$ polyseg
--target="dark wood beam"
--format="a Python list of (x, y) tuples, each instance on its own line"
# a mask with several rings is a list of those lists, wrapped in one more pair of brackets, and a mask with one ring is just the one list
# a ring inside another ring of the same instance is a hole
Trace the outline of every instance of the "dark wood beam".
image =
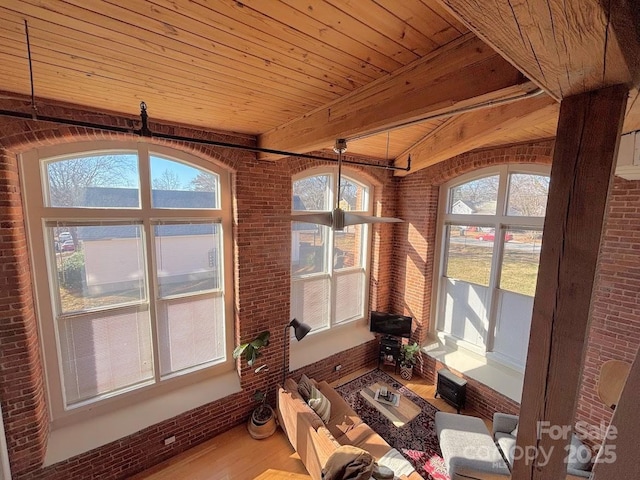
[(470, 150), (482, 147), (503, 138), (506, 133), (546, 122), (553, 118), (557, 118), (559, 106), (555, 100), (545, 94), (503, 105), (461, 114), (449, 119), (419, 142), (396, 158), (396, 165), (401, 166), (406, 165), (408, 156), (412, 159), (411, 172), (396, 171), (395, 175), (404, 176)]
[[(337, 138), (351, 138), (386, 130), (408, 122), (433, 115), (446, 113), (482, 102), (511, 97), (533, 90), (535, 86), (498, 54), (476, 37), (467, 35), (458, 41), (454, 41), (430, 55), (307, 114), (259, 136), (258, 145), (264, 148), (302, 153), (331, 147)], [(263, 154), (260, 159), (276, 159), (276, 155)]]
[(609, 189), (612, 179), (628, 93), (626, 86), (619, 85), (563, 99), (561, 106), (551, 174), (551, 178), (537, 286), (534, 304), (523, 391), (517, 445), (522, 451), (552, 452), (548, 464), (543, 464), (541, 458), (531, 461), (521, 457), (515, 461), (512, 479), (517, 480), (554, 480), (566, 476), (565, 450), (571, 436), (557, 438), (542, 430), (538, 436), (538, 427), (544, 425), (572, 428), (581, 380), (582, 365), (588, 338), (590, 307)]
[(474, 0), (440, 0), (474, 32), (492, 46), (521, 71), (557, 99), (617, 84), (637, 85), (640, 80), (640, 37), (638, 27), (640, 4), (639, 0), (531, 0), (515, 2), (511, 0), (496, 0), (489, 2)]

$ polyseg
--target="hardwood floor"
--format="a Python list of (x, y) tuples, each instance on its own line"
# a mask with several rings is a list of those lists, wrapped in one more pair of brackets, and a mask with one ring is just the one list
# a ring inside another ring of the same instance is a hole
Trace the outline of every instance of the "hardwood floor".
[[(303, 480), (311, 479), (298, 456), (292, 448), (282, 430), (278, 429), (273, 436), (262, 440), (254, 440), (248, 434), (245, 425), (240, 425), (206, 442), (172, 458), (132, 478), (132, 480), (173, 480), (177, 479), (196, 480), (273, 480), (280, 479)], [(434, 399), (435, 386), (429, 384), (421, 378), (416, 376), (410, 381), (404, 381), (398, 376), (387, 370), (389, 374), (434, 405), (441, 411), (454, 412), (456, 410), (441, 399)], [(369, 371), (369, 369), (363, 369), (333, 382), (334, 386), (340, 385)], [(473, 415), (474, 411), (466, 411), (462, 413)], [(491, 428), (490, 421), (487, 428)]]

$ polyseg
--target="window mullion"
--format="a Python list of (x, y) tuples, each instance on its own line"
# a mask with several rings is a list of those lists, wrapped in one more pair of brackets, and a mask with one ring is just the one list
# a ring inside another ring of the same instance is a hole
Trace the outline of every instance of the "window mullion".
[(154, 380), (157, 384), (160, 380), (159, 338), (157, 320), (157, 309), (158, 288), (157, 279), (155, 273), (157, 271), (156, 254), (154, 246), (155, 240), (152, 229), (153, 227), (151, 220), (151, 191), (150, 160), (148, 144), (139, 144), (138, 156), (139, 160), (140, 187), (141, 197), (141, 211), (143, 222), (145, 254), (145, 270), (147, 278), (147, 299), (150, 313), (152, 342), (153, 348), (153, 362)]

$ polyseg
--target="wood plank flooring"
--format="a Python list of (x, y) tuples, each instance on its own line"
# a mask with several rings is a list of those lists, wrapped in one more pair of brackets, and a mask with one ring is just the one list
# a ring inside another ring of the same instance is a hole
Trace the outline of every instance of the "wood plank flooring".
[[(282, 430), (278, 429), (273, 436), (262, 440), (253, 440), (247, 432), (245, 425), (240, 425), (208, 441), (170, 459), (132, 478), (132, 480), (173, 480), (177, 479), (200, 480), (270, 480), (280, 479), (307, 480), (311, 479), (299, 457), (292, 448)], [(441, 399), (434, 399), (435, 386), (416, 376), (408, 382), (388, 371), (399, 381), (442, 411), (455, 412), (455, 409)], [(368, 369), (362, 369), (333, 382), (334, 386), (340, 385), (369, 371)], [(467, 411), (462, 413), (473, 415), (474, 411)], [(490, 421), (487, 428), (491, 428)]]

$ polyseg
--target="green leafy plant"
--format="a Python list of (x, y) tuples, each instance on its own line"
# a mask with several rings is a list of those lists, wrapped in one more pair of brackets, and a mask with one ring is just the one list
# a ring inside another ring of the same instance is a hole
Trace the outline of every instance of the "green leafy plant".
[(72, 291), (81, 291), (84, 284), (86, 274), (85, 273), (85, 263), (84, 254), (81, 252), (75, 252), (63, 261), (62, 266), (58, 273), (60, 282), (65, 289)]
[(234, 349), (233, 358), (236, 359), (241, 356), (242, 356), (246, 359), (249, 366), (252, 366), (256, 360), (260, 355), (260, 350), (261, 348), (269, 345), (270, 331), (264, 331), (257, 336), (253, 341), (238, 346)]
[(411, 344), (402, 345), (401, 350), (401, 357), (400, 361), (402, 366), (407, 367), (413, 367), (417, 362), (420, 349), (419, 345), (415, 342)]

